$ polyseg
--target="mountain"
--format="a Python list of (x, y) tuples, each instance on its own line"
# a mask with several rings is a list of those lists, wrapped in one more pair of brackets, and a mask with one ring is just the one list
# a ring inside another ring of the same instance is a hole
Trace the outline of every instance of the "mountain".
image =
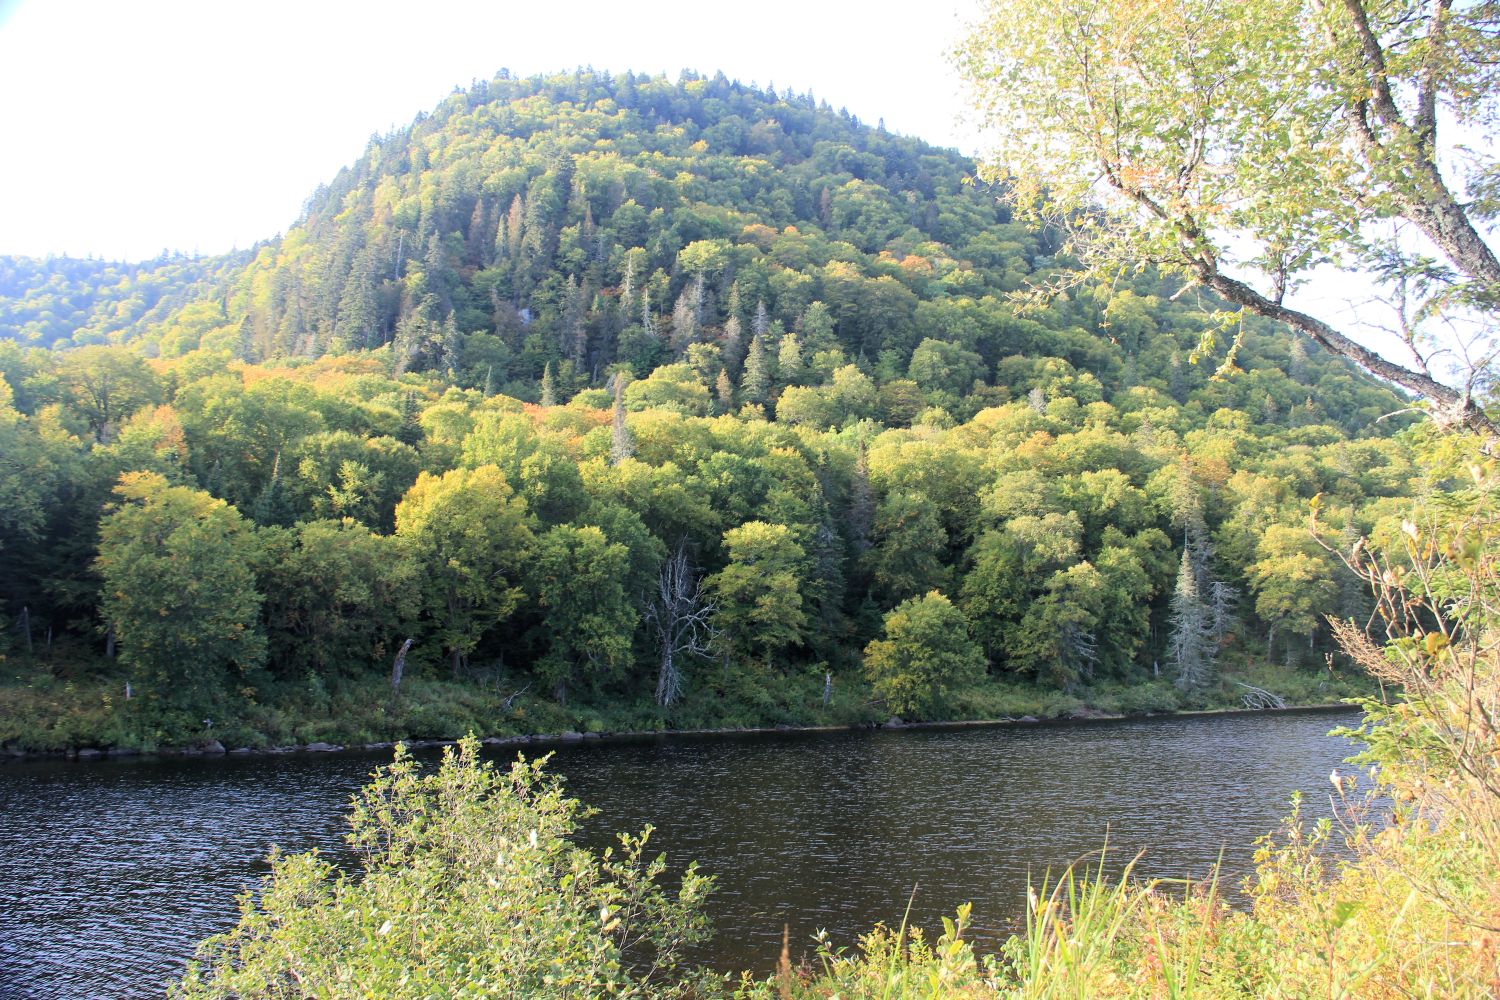
[(1203, 334), (1219, 322), (1196, 296), (1174, 302), (1179, 287), (1128, 274), (1111, 288), (1081, 288), (1034, 315), (1018, 315), (1007, 295), (1066, 273), (1067, 259), (1047, 236), (1013, 224), (993, 189), (974, 182), (974, 163), (955, 153), (866, 124), (804, 96), (757, 90), (723, 78), (618, 76), (579, 71), (517, 80), (506, 73), (454, 94), (403, 130), (372, 139), (364, 155), (309, 198), (304, 217), (285, 235), (239, 257), (130, 266), (0, 258), (9, 305), (0, 314), (0, 334), (41, 343), (130, 341), (169, 358), (202, 347), (252, 361), (377, 349), (395, 370), (438, 370), (451, 382), (536, 400), (548, 365), (564, 398), (622, 366), (639, 379), (667, 361), (689, 360), (701, 371), (723, 367), (737, 389), (754, 335), (774, 355), (786, 331), (796, 335), (815, 383), (850, 362), (891, 389), (878, 415), (898, 425), (933, 404), (960, 418), (1054, 378), (1036, 371), (1037, 358), (1060, 359), (1062, 376), (1091, 375), (1104, 399), (1138, 384), (1212, 411), (1225, 406), (1277, 422), (1332, 422), (1357, 435), (1399, 404), (1373, 381), (1254, 318), (1237, 360), (1251, 378), (1214, 383), (1215, 362), (1188, 363)]
[[(1321, 702), (1349, 688), (1327, 671), (1327, 613), (1367, 617), (1369, 596), (1307, 528), (1311, 504), (1337, 542), (1399, 531), (1396, 501), (1420, 487), (1401, 397), (1305, 340), (1142, 269), (1102, 286), (1074, 283), (1066, 248), (1013, 222), (964, 157), (856, 120), (808, 99), (685, 74), (680, 80), (582, 72), (480, 83), (383, 138), (312, 197), (295, 227), (239, 256), (131, 264), (7, 258), (0, 361), (0, 555), (0, 745), (65, 746), (108, 733), (143, 746), (189, 739), (206, 716), (242, 742), (377, 739), (501, 728), (628, 728), (1069, 712), (1086, 703), (1122, 711), (1239, 703), (1243, 682)], [(1063, 289), (1038, 306), (1013, 294), (1050, 283)]]

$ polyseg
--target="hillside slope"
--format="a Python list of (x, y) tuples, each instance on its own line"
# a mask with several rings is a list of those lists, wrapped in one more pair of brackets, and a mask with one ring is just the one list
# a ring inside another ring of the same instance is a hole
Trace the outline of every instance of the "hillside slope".
[[(205, 717), (246, 742), (457, 734), (467, 730), (869, 720), (893, 711), (911, 718), (1236, 704), (1249, 680), (1300, 700), (1328, 700), (1348, 685), (1328, 670), (1326, 614), (1365, 616), (1369, 597), (1307, 529), (1315, 498), (1326, 542), (1396, 531), (1392, 512), (1421, 484), (1391, 391), (1281, 330), (1252, 320), (1226, 327), (1213, 302), (1139, 272), (1021, 315), (1007, 294), (1068, 266), (1058, 247), (1008, 221), (993, 194), (968, 182), (972, 163), (798, 98), (713, 80), (578, 74), (480, 84), (384, 139), (313, 197), (300, 224), (241, 259), (196, 262), (148, 308), (64, 337), (48, 319), (35, 342), (121, 341), (58, 352), (0, 339), (0, 601), (4, 742), (47, 747), (110, 739), (143, 745), (188, 738)], [(47, 262), (16, 268), (20, 304), (38, 314), (57, 267), (71, 272), (70, 312), (103, 317), (129, 286), (105, 265)], [(1193, 362), (1206, 331), (1237, 334), (1237, 374), (1214, 378), (1225, 352)], [(391, 658), (410, 639), (404, 682), (393, 691)]]

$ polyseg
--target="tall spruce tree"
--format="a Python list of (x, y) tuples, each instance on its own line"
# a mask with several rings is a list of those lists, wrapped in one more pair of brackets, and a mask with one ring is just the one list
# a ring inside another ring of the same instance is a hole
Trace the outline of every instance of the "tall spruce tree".
[(1203, 603), (1191, 554), (1186, 546), (1182, 554), (1179, 571), (1170, 606), (1170, 660), (1177, 670), (1176, 684), (1179, 689), (1189, 693), (1203, 690), (1214, 678), (1214, 668), (1209, 609)]
[(771, 388), (770, 368), (764, 339), (759, 333), (752, 338), (741, 379), (741, 392), (746, 401), (757, 404), (763, 404), (768, 401)]
[(545, 366), (540, 386), (540, 406), (549, 407), (557, 405), (556, 385), (554, 376), (552, 363), (548, 362)]

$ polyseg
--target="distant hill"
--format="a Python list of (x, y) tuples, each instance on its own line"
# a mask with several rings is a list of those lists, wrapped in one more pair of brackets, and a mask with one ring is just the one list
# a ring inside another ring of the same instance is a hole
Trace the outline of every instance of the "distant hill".
[(64, 347), (138, 339), (144, 329), (156, 327), (188, 305), (210, 297), (216, 284), (250, 260), (248, 252), (215, 257), (191, 257), (167, 254), (139, 264), (63, 257), (0, 256), (0, 336), (31, 346)]

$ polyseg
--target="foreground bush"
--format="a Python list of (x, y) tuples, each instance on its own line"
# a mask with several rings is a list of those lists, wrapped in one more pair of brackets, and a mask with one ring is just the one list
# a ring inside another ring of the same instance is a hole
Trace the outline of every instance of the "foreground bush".
[(683, 946), (707, 935), (700, 908), (712, 881), (689, 866), (675, 894), (659, 884), (665, 860), (645, 858), (650, 828), (637, 836), (620, 835), (621, 849), (594, 856), (569, 841), (582, 809), (536, 761), (517, 760), (506, 773), (479, 759), (479, 743), (471, 737), (446, 753), (438, 770), (425, 774), (404, 750), (355, 797), (347, 839), (359, 856), (359, 873), (343, 872), (314, 852), (272, 858), (272, 872), (259, 899), (248, 893), (241, 901), (241, 921), (234, 930), (204, 942), (185, 979), (169, 992), (178, 998), (531, 997), (669, 997), (685, 992), (677, 971)]

